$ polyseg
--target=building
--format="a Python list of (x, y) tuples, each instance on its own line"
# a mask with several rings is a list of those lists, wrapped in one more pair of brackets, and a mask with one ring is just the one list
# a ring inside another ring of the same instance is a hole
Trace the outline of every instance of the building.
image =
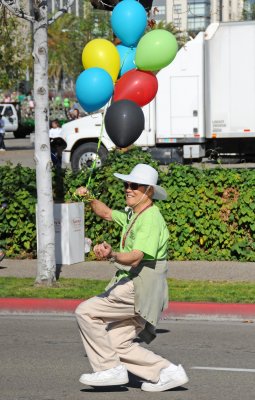
[(213, 1), (207, 0), (188, 0), (187, 7), (188, 8), (187, 15), (187, 31), (190, 32), (197, 32), (205, 30), (208, 25), (210, 24), (211, 20), (211, 6), (213, 6)]
[(153, 8), (161, 10), (157, 14), (155, 19), (156, 21), (163, 20), (167, 22), (172, 22), (181, 32), (193, 32), (195, 33), (205, 29), (211, 23), (220, 21), (224, 22), (231, 21), (239, 21), (243, 19), (244, 0), (153, 0)]
[[(70, 8), (69, 12), (74, 14), (75, 16), (80, 17), (84, 16), (85, 8), (85, 1), (83, 0), (74, 0), (74, 2), (72, 6)], [(50, 13), (54, 13), (58, 10), (62, 8), (66, 3), (65, 0), (48, 0), (48, 12)]]
[(150, 18), (156, 21), (157, 22), (162, 21), (166, 21), (166, 0), (154, 0), (152, 7), (150, 11)]

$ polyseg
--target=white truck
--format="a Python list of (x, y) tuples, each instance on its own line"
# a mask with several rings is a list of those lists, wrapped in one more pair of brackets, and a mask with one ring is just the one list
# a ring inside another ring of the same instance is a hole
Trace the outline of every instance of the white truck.
[[(166, 164), (173, 161), (182, 162), (186, 160), (200, 160), (211, 155), (237, 155), (244, 158), (255, 154), (255, 21), (248, 22), (218, 23), (211, 24), (205, 32), (200, 32), (194, 39), (189, 41), (179, 50), (175, 59), (170, 65), (158, 72), (157, 76), (159, 85), (158, 92), (154, 100), (143, 108), (145, 119), (145, 129), (135, 144), (143, 149), (152, 153), (153, 157)], [(103, 119), (103, 113), (99, 112), (63, 125), (63, 138), (66, 142), (67, 146), (63, 153), (62, 162), (63, 166), (71, 165), (74, 170), (91, 165), (95, 157), (99, 167), (107, 156), (107, 152), (115, 147), (103, 127), (102, 142), (97, 155), (97, 144), (100, 136)]]
[(33, 126), (29, 124), (22, 122), (21, 118), (21, 114), (20, 103), (18, 102), (15, 102), (11, 103), (0, 103), (0, 113), (3, 117), (3, 119), (5, 123), (5, 132), (13, 132), (15, 138), (24, 138), (34, 130)]

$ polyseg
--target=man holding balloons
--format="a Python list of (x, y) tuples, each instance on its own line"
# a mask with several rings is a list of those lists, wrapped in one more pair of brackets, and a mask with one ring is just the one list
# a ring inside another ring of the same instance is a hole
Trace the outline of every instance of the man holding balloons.
[[(147, 164), (138, 164), (129, 175), (113, 174), (123, 181), (127, 205), (131, 214), (109, 209), (105, 203), (91, 197), (87, 188), (80, 188), (75, 192), (81, 196), (86, 196), (95, 214), (108, 221), (113, 221), (122, 226), (122, 234), (119, 252), (114, 252), (109, 244), (105, 242), (94, 247), (94, 252), (98, 259), (107, 258), (114, 262), (118, 271), (106, 292), (80, 304), (76, 310), (77, 319), (83, 343), (94, 372), (80, 376), (80, 383), (92, 386), (103, 386), (122, 385), (128, 383), (128, 371), (146, 380), (140, 388), (145, 391), (159, 392), (180, 386), (188, 382), (188, 378), (182, 366), (174, 364), (160, 356), (140, 346), (134, 340), (139, 334), (148, 344), (155, 336), (155, 328), (163, 309), (168, 303), (168, 292), (166, 278), (167, 266), (166, 262), (168, 235), (166, 224), (158, 209), (153, 203), (153, 199), (164, 200), (167, 195), (164, 189), (157, 185), (158, 172)], [(116, 5), (112, 12), (111, 23), (114, 34), (121, 41), (117, 46), (104, 39), (95, 39), (88, 43), (83, 50), (82, 61), (85, 69), (78, 78), (76, 84), (76, 96), (82, 107), (88, 112), (93, 112), (105, 106), (112, 99), (111, 105), (107, 108), (104, 119), (106, 132), (117, 147), (127, 147), (136, 141), (144, 129), (144, 115), (141, 107), (149, 103), (156, 95), (158, 87), (156, 72), (172, 62), (177, 52), (177, 43), (175, 37), (166, 30), (158, 29), (145, 33), (147, 22), (147, 15), (143, 6), (137, 0), (123, 0)]]
[(91, 386), (101, 386), (126, 385), (129, 380), (127, 371), (132, 373), (147, 381), (142, 383), (141, 390), (151, 392), (159, 392), (171, 389), (185, 384), (189, 380), (182, 366), (175, 364), (145, 348), (135, 341), (138, 335), (148, 343), (156, 337), (155, 328), (158, 322), (162, 311), (168, 306), (167, 267), (166, 259), (169, 233), (165, 222), (157, 206), (153, 205), (153, 199), (160, 200), (166, 200), (167, 192), (157, 184), (158, 174), (154, 168), (146, 164), (137, 164), (128, 175), (114, 173), (115, 177), (122, 180), (127, 205), (129, 209), (127, 213), (111, 209), (104, 203), (97, 199), (90, 199), (88, 189), (83, 187), (77, 189), (76, 193), (81, 196), (88, 196), (88, 200), (94, 213), (107, 221), (112, 221), (123, 227), (119, 252), (115, 252), (108, 243), (104, 242), (94, 247), (94, 253), (98, 259), (108, 259), (114, 263), (117, 272), (105, 292), (81, 303), (77, 308), (75, 312), (83, 343), (94, 373), (81, 374), (80, 383)]

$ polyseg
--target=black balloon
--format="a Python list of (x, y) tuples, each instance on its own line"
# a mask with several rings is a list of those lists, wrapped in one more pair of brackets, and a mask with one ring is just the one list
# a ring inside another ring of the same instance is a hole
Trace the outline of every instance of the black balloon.
[(118, 100), (120, 101), (113, 102), (107, 110), (105, 117), (105, 127), (106, 131), (110, 138), (116, 146), (121, 148), (126, 147), (134, 143), (138, 138), (141, 134), (144, 129), (144, 115), (142, 109), (135, 102), (128, 100)]

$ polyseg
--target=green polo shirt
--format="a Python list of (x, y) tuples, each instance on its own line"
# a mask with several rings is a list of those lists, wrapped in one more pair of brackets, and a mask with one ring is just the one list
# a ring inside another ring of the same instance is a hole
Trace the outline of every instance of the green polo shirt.
[[(144, 260), (161, 260), (166, 259), (169, 234), (166, 223), (157, 206), (153, 205), (139, 215), (134, 224), (132, 223), (138, 214), (134, 213), (129, 221), (126, 213), (115, 210), (112, 211), (112, 220), (122, 226), (122, 231), (120, 245), (120, 252), (129, 252), (133, 250), (141, 250), (144, 254)], [(125, 234), (132, 224), (131, 228), (125, 240), (124, 239)]]
[(167, 259), (167, 249), (169, 234), (166, 224), (158, 208), (153, 205), (140, 214), (131, 228), (123, 246), (123, 241), (125, 234), (138, 214), (134, 214), (129, 221), (126, 213), (114, 210), (112, 213), (112, 219), (122, 227), (121, 241), (120, 246), (120, 252), (128, 252), (134, 250), (139, 250), (144, 253), (144, 257), (137, 267), (129, 267), (115, 262), (118, 272), (107, 287), (107, 291), (120, 280), (126, 276), (133, 280), (135, 292), (135, 312), (143, 317), (147, 323), (143, 332), (143, 337), (146, 337), (146, 344), (155, 337), (155, 334), (151, 334), (149, 329), (151, 325), (155, 327), (160, 317), (162, 310), (168, 306), (167, 266), (166, 257)]

